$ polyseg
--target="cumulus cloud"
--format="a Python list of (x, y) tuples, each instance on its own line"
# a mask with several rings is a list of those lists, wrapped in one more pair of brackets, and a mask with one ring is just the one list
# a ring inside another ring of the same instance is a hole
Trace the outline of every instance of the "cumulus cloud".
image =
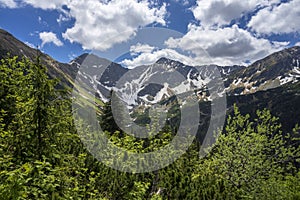
[(60, 6), (66, 5), (70, 1), (66, 0), (23, 0), (24, 3), (32, 6), (36, 8), (47, 9), (59, 9), (62, 7)]
[(196, 6), (192, 10), (194, 15), (197, 20), (201, 21), (201, 25), (206, 27), (211, 26), (220, 26), (228, 24), (233, 20), (241, 17), (245, 13), (252, 11), (256, 8), (274, 4), (280, 2), (280, 0), (249, 0), (245, 1), (237, 0), (198, 0)]
[(300, 10), (299, 8), (300, 4), (300, 0), (293, 0), (283, 3), (277, 6), (271, 7), (267, 7), (261, 10), (254, 16), (253, 16), (248, 25), (251, 29), (261, 34), (267, 34), (269, 35), (273, 33), (276, 34), (282, 34), (287, 33), (300, 32)]
[(289, 44), (290, 46), (290, 42), (288, 41), (278, 42), (280, 41), (272, 41), (272, 45), (273, 44), (275, 48), (287, 47)]
[(154, 51), (155, 49), (156, 48), (147, 44), (145, 44), (137, 43), (136, 45), (132, 45), (130, 48), (130, 51), (131, 55), (136, 55), (140, 53), (150, 53)]
[(17, 3), (13, 0), (0, 0), (0, 7), (15, 8), (17, 7)]
[[(187, 34), (181, 38), (177, 39), (170, 38), (166, 43), (170, 47), (174, 48), (175, 47), (181, 48), (187, 51), (190, 51), (200, 58), (206, 59), (208, 54), (211, 58), (213, 63), (221, 65), (240, 64), (246, 64), (249, 60), (251, 61), (259, 59), (273, 52), (281, 49), (285, 47), (286, 43), (280, 43), (272, 44), (269, 40), (261, 38), (256, 38), (250, 33), (246, 30), (240, 28), (236, 25), (229, 27), (216, 29), (214, 30), (194, 25), (189, 25), (189, 29)], [(208, 53), (205, 55), (204, 51)]]
[(158, 23), (164, 25), (166, 24), (164, 17), (166, 14), (166, 4), (160, 7), (152, 7), (148, 1), (144, 1), (128, 0), (124, 1), (118, 0), (114, 0), (104, 3), (97, 0), (79, 0), (75, 1), (72, 1), (68, 6), (70, 10), (70, 15), (76, 19), (74, 26), (71, 28), (67, 29), (63, 36), (66, 39), (72, 42), (76, 42), (81, 43), (84, 49), (92, 49), (104, 51), (110, 48), (115, 44), (118, 44), (126, 41), (135, 34), (138, 28), (154, 23)]
[(42, 41), (41, 47), (42, 47), (46, 44), (48, 43), (52, 43), (56, 45), (57, 46), (62, 46), (63, 44), (57, 37), (55, 33), (51, 32), (43, 32), (39, 33), (39, 36)]
[[(281, 0), (251, 0), (247, 1), (233, 0), (197, 0), (197, 4), (192, 10), (195, 18), (200, 21), (199, 26), (194, 24), (190, 24), (186, 35), (180, 39), (171, 39), (166, 43), (171, 47), (179, 47), (193, 52), (199, 57), (205, 57), (203, 50), (210, 56), (214, 63), (223, 65), (240, 64), (246, 64), (261, 58), (269, 54), (282, 49), (288, 46), (290, 42), (283, 42), (271, 41), (253, 33), (252, 31), (267, 33), (279, 33), (279, 30), (287, 32), (294, 32), (300, 25), (297, 20), (297, 8), (288, 14), (283, 11), (280, 12), (276, 10), (288, 10), (287, 8), (283, 9), (287, 4), (291, 4), (290, 9), (293, 7), (296, 8), (296, 4), (291, 2), (281, 4)], [(250, 30), (239, 27), (237, 24), (231, 25), (232, 20), (238, 20), (247, 14), (253, 13), (255, 11), (259, 12), (251, 19), (249, 24)], [(298, 2), (299, 5), (300, 0), (292, 0)], [(285, 21), (285, 15), (289, 19)], [(290, 26), (286, 30), (284, 26)], [(289, 25), (289, 21), (292, 21), (291, 26)]]
[[(166, 57), (177, 60), (181, 59), (187, 61), (199, 64), (207, 64), (211, 57), (213, 63), (221, 65), (242, 64), (246, 64), (261, 58), (275, 51), (280, 50), (291, 44), (284, 42), (270, 41), (268, 36), (274, 34), (300, 32), (300, 14), (297, 8), (300, 4), (300, 0), (291, 0), (283, 3), (279, 0), (250, 0), (246, 1), (234, 0), (196, 0), (196, 5), (191, 9), (196, 20), (198, 20), (197, 24), (189, 24), (187, 33), (181, 38), (177, 39), (169, 39), (166, 43), (167, 47), (164, 49), (158, 49), (145, 44), (137, 44), (131, 47), (130, 51), (134, 59), (122, 61), (124, 65), (133, 66), (142, 63), (153, 63), (160, 57)], [(17, 6), (15, 2), (25, 3), (34, 7), (44, 9), (55, 9), (61, 11), (57, 20), (58, 24), (73, 19), (75, 23), (65, 31), (62, 35), (64, 39), (81, 44), (84, 49), (105, 51), (111, 48), (116, 44), (120, 44), (126, 42), (134, 36), (140, 27), (144, 27), (151, 24), (159, 24), (166, 25), (167, 23), (165, 19), (168, 15), (167, 10), (167, 4), (157, 0), (52, 0), (22, 0), (18, 1), (10, 0), (0, 0), (4, 5), (12, 7)], [(47, 43), (53, 43), (58, 46), (63, 45), (54, 33), (40, 33), (40, 37), (43, 45)], [(195, 55), (196, 59), (180, 54), (175, 49), (180, 48)], [(240, 21), (243, 16), (250, 17), (243, 21), (243, 25), (232, 25), (232, 20)], [(185, 5), (190, 5), (189, 1), (185, 0), (170, 0)], [(255, 15), (251, 17), (252, 13), (256, 13)]]
[(197, 65), (199, 62), (194, 58), (190, 56), (184, 55), (178, 52), (174, 49), (169, 48), (161, 49), (156, 48), (148, 45), (142, 45), (138, 44), (131, 47), (131, 48), (135, 53), (139, 53), (139, 55), (134, 58), (130, 59), (125, 59), (120, 63), (124, 65), (128, 68), (132, 68), (143, 65), (149, 65), (155, 63), (158, 59), (163, 57), (178, 61), (183, 63), (187, 65)]
[[(20, 3), (30, 5), (36, 8), (40, 8), (46, 10), (58, 10), (62, 13), (57, 20), (59, 24), (72, 18), (75, 22), (73, 26), (69, 28), (62, 34), (64, 39), (81, 44), (84, 49), (97, 50), (103, 51), (108, 49), (115, 45), (126, 41), (136, 34), (138, 28), (157, 23), (158, 24), (166, 25), (165, 17), (167, 14), (166, 3), (159, 5), (156, 1), (146, 0), (76, 0), (21, 0)], [(14, 0), (0, 0), (1, 2), (5, 2), (5, 5), (15, 6)]]

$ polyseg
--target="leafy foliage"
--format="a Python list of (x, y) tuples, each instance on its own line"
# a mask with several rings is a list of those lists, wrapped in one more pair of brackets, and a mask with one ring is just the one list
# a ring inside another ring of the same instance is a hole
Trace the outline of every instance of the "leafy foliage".
[[(257, 118), (253, 121), (249, 121), (250, 115), (241, 115), (235, 106), (233, 117), (229, 117), (225, 130), (226, 132), (218, 137), (216, 144), (207, 158), (201, 162), (198, 168), (198, 172), (194, 174), (194, 180), (201, 182), (197, 185), (201, 186), (198, 191), (205, 191), (203, 187), (207, 187), (213, 185), (207, 192), (202, 194), (204, 199), (224, 198), (227, 199), (253, 198), (262, 199), (295, 199), (299, 198), (299, 194), (289, 187), (292, 185), (299, 188), (299, 178), (296, 174), (300, 172), (295, 163), (299, 162), (300, 148), (293, 141), (300, 140), (295, 136), (299, 134), (299, 130), (295, 130), (293, 136), (289, 134), (284, 135), (280, 129), (281, 125), (277, 123), (278, 119), (272, 116), (268, 110), (257, 111)], [(292, 175), (295, 175), (291, 180)]]

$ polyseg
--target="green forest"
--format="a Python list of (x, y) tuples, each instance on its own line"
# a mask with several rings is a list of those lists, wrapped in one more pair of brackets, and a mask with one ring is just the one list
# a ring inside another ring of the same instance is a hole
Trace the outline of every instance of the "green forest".
[[(255, 116), (241, 114), (237, 106), (233, 107), (235, 112), (227, 117), (227, 121), (216, 142), (206, 157), (199, 159), (200, 144), (195, 140), (186, 153), (173, 163), (165, 168), (153, 172), (143, 173), (129, 173), (118, 171), (107, 166), (93, 157), (83, 144), (75, 126), (71, 106), (70, 89), (61, 87), (59, 80), (48, 78), (46, 67), (37, 59), (33, 62), (25, 58), (9, 57), (1, 60), (0, 67), (0, 200), (28, 199), (40, 200), (55, 199), (145, 199), (157, 200), (162, 199), (294, 199), (300, 199), (300, 128), (297, 124), (290, 133), (283, 132), (278, 118), (265, 109), (257, 111)], [(111, 118), (111, 112), (107, 103), (104, 112), (104, 116), (101, 121), (106, 130), (107, 135), (114, 144), (133, 152), (147, 152), (159, 148), (170, 141), (173, 135), (172, 127), (167, 127), (156, 137), (150, 140), (136, 139), (117, 130)]]

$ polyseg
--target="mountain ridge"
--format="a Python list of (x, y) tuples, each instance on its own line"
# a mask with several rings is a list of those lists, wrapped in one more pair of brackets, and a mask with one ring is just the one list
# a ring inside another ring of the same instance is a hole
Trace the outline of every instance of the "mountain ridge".
[(30, 47), (21, 41), (16, 38), (10, 33), (2, 29), (0, 29), (0, 59), (4, 58), (8, 56), (16, 56), (20, 59), (23, 57), (30, 59), (32, 61), (34, 61), (39, 57), (44, 65), (46, 65), (48, 70), (48, 75), (52, 78), (58, 78), (62, 81), (64, 85), (68, 85), (70, 87), (72, 86), (72, 82), (73, 82), (72, 78), (75, 77), (74, 72), (75, 69), (71, 69), (73, 67), (66, 63), (61, 63), (55, 60), (50, 56), (42, 52), (38, 49), (35, 49)]
[[(295, 46), (272, 54), (255, 62), (247, 67), (238, 65), (228, 66), (224, 66), (210, 65), (217, 67), (224, 78), (225, 87), (227, 88), (226, 92), (230, 95), (240, 95), (253, 93), (257, 91), (270, 89), (295, 80), (292, 76), (288, 76), (294, 74), (296, 78), (300, 78), (300, 70), (292, 68), (287, 58), (293, 59), (293, 62), (296, 62), (296, 65), (299, 69), (300, 51), (300, 47)], [(24, 56), (32, 60), (36, 59), (37, 56), (40, 56), (48, 68), (50, 77), (54, 78), (56, 77), (60, 78), (63, 82), (70, 86), (75, 79), (80, 65), (87, 60), (87, 55), (89, 58), (89, 62), (92, 60), (96, 60), (94, 64), (84, 63), (88, 65), (94, 65), (98, 63), (104, 63), (107, 67), (108, 70), (102, 75), (100, 82), (103, 83), (108, 83), (106, 86), (113, 87), (115, 82), (124, 74), (128, 71), (119, 64), (97, 56), (86, 53), (83, 54), (72, 60), (68, 63), (61, 63), (55, 60), (48, 55), (41, 52), (40, 50), (32, 48), (17, 39), (10, 33), (0, 28), (0, 58), (5, 57), (9, 53), (14, 56)], [(167, 64), (178, 70), (178, 71), (186, 77), (193, 67), (161, 56), (155, 63), (160, 64)], [(283, 64), (289, 67), (289, 73), (279, 67)], [(272, 62), (276, 63), (274, 67), (268, 67), (268, 65), (272, 65)], [(296, 54), (297, 58), (293, 58), (291, 54)], [(90, 59), (93, 56), (94, 58)]]
[[(300, 115), (300, 110), (297, 105), (300, 105), (300, 86), (299, 82), (300, 74), (300, 47), (295, 46), (272, 54), (263, 59), (257, 61), (247, 67), (241, 66), (225, 66), (223, 67), (212, 65), (219, 68), (221, 74), (225, 85), (228, 104), (228, 110), (231, 110), (233, 104), (237, 104), (241, 109), (242, 112), (249, 113), (253, 113), (258, 109), (266, 108), (270, 109), (272, 113), (283, 118), (282, 123), (285, 123), (285, 129), (291, 129), (296, 123), (300, 123), (300, 119), (296, 117)], [(25, 44), (6, 31), (0, 29), (0, 59), (6, 57), (8, 53), (12, 56), (24, 56), (32, 60), (39, 56), (48, 69), (48, 75), (52, 78), (60, 78), (63, 84), (73, 88), (76, 77), (92, 86), (92, 82), (100, 83), (96, 89), (98, 93), (97, 97), (102, 101), (107, 101), (111, 91), (121, 77), (130, 71), (118, 64), (97, 56), (88, 54), (82, 54), (68, 63), (60, 63), (49, 56), (36, 49), (30, 47)], [(187, 80), (181, 84), (193, 88), (198, 82), (199, 86), (206, 81), (193, 72), (193, 66), (187, 66), (179, 62), (165, 58), (160, 58), (152, 66), (156, 64), (168, 64), (179, 71)], [(158, 93), (164, 90), (170, 92), (167, 88), (156, 86), (145, 88), (138, 93), (142, 98), (142, 100), (148, 99), (151, 104), (163, 101), (166, 98), (172, 98), (171, 94), (165, 94), (164, 98), (153, 101)], [(93, 68), (95, 70), (100, 66), (99, 62), (107, 68), (102, 77), (92, 76), (87, 76), (78, 74), (79, 69), (83, 64)], [(203, 84), (203, 88), (198, 90), (198, 94), (203, 96), (201, 100), (205, 100), (205, 93), (207, 89)], [(294, 116), (290, 120), (289, 116)], [(205, 66), (202, 66), (204, 71)], [(88, 57), (93, 59), (86, 59)]]

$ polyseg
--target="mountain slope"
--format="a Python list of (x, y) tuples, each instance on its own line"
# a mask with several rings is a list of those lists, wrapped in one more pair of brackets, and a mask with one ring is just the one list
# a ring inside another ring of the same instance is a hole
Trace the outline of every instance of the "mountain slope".
[(48, 70), (48, 75), (52, 78), (59, 78), (62, 82), (62, 83), (71, 87), (72, 85), (73, 79), (75, 76), (77, 72), (77, 68), (71, 65), (63, 63), (58, 62), (49, 56), (41, 52), (40, 50), (34, 49), (25, 44), (6, 31), (1, 29), (0, 30), (0, 59), (5, 57), (9, 55), (12, 56), (17, 56), (20, 58), (25, 57), (33, 61), (35, 61), (37, 57), (38, 56), (39, 56), (42, 62), (42, 64), (46, 65), (46, 66)]
[[(151, 73), (145, 72), (144, 76), (149, 80), (158, 73), (163, 74), (162, 76), (168, 81), (168, 75), (176, 71), (184, 77), (184, 79), (175, 84), (177, 86), (172, 87), (161, 84), (161, 85), (151, 83), (146, 86), (144, 85), (147, 81), (141, 82), (137, 85), (137, 80), (127, 80), (126, 84), (132, 88), (138, 87), (137, 91), (130, 91), (131, 93), (135, 93), (135, 99), (128, 99), (128, 103), (138, 103), (142, 102), (136, 98), (140, 97), (143, 100), (149, 103), (156, 103), (171, 96), (175, 93), (180, 93), (191, 90), (198, 90), (198, 94), (199, 98), (208, 100), (207, 91), (205, 87), (210, 78), (209, 72), (211, 68), (216, 67), (219, 71), (224, 81), (226, 92), (229, 96), (235, 95), (233, 96), (252, 94), (261, 91), (265, 91), (269, 89), (276, 88), (288, 83), (296, 83), (300, 78), (300, 47), (294, 47), (275, 53), (258, 61), (247, 67), (239, 66), (216, 66), (212, 65), (206, 66), (198, 66), (199, 72), (192, 66), (188, 66), (176, 61), (165, 58), (161, 58), (155, 63), (149, 66), (151, 69)], [(133, 73), (138, 70), (126, 70), (121, 65), (111, 62), (108, 70), (112, 65), (113, 70), (109, 70), (101, 77), (96, 77), (100, 80), (99, 89), (100, 96), (108, 98), (109, 93), (108, 91), (114, 88), (121, 77), (128, 72)], [(161, 66), (164, 68), (162, 73), (155, 69)]]
[(273, 115), (279, 117), (279, 121), (280, 121), (282, 125), (282, 129), (286, 132), (291, 132), (293, 128), (294, 128), (296, 124), (300, 124), (300, 82), (296, 83), (288, 83), (282, 86), (264, 91), (259, 91), (252, 94), (244, 95), (232, 96), (228, 96), (227, 100), (230, 113), (232, 110), (233, 104), (236, 104), (239, 108), (242, 114), (250, 114), (251, 116), (255, 116), (256, 110), (259, 109), (261, 110), (266, 108), (266, 109), (270, 110)]
[(267, 57), (256, 62), (244, 69), (238, 70), (229, 76), (224, 85), (227, 87), (227, 92), (231, 95), (236, 95), (254, 93), (258, 91), (261, 91), (278, 87), (287, 83), (300, 81), (300, 47), (296, 46), (272, 54)]
[[(120, 65), (94, 55), (84, 54), (73, 60), (69, 63), (60, 63), (38, 50), (29, 47), (9, 33), (0, 29), (0, 58), (6, 57), (8, 53), (13, 56), (26, 57), (35, 61), (37, 54), (41, 59), (43, 64), (47, 65), (49, 77), (61, 79), (63, 85), (67, 85), (73, 87), (75, 78), (83, 83), (96, 90), (99, 102), (108, 101), (111, 89), (118, 89), (122, 94), (122, 84), (117, 87), (118, 81), (128, 74), (136, 78), (124, 80), (127, 85), (124, 89), (138, 87), (135, 91), (131, 91), (133, 96), (128, 97), (128, 101), (140, 104), (147, 102), (150, 106), (156, 103), (169, 102), (174, 100), (174, 92), (184, 93), (189, 90), (196, 90), (200, 101), (206, 100), (203, 110), (208, 114), (209, 95), (205, 86), (209, 80), (209, 66), (200, 66), (201, 72), (197, 72), (193, 66), (188, 66), (176, 61), (165, 58), (160, 58), (157, 62), (150, 66), (152, 71), (143, 71), (144, 82), (137, 82), (139, 77), (133, 74), (134, 70), (129, 70), (124, 68)], [(220, 72), (224, 81), (227, 93), (228, 109), (231, 110), (233, 104), (236, 103), (243, 113), (253, 113), (258, 109), (268, 108), (277, 116), (282, 120), (283, 128), (290, 131), (295, 124), (300, 122), (300, 83), (298, 82), (300, 77), (300, 47), (294, 47), (275, 53), (258, 61), (247, 67), (239, 66), (228, 66), (224, 67), (216, 66)], [(161, 66), (164, 74), (163, 80), (170, 80), (169, 75), (176, 71), (183, 76), (182, 79), (175, 80), (174, 85), (145, 84), (145, 79), (151, 79), (157, 72), (163, 72), (156, 69), (157, 64)], [(97, 75), (99, 70), (103, 69), (103, 65), (107, 68), (101, 77)], [(90, 70), (81, 74), (77, 72), (84, 66)], [(94, 104), (94, 99), (90, 101)], [(134, 94), (137, 99), (133, 98)]]

